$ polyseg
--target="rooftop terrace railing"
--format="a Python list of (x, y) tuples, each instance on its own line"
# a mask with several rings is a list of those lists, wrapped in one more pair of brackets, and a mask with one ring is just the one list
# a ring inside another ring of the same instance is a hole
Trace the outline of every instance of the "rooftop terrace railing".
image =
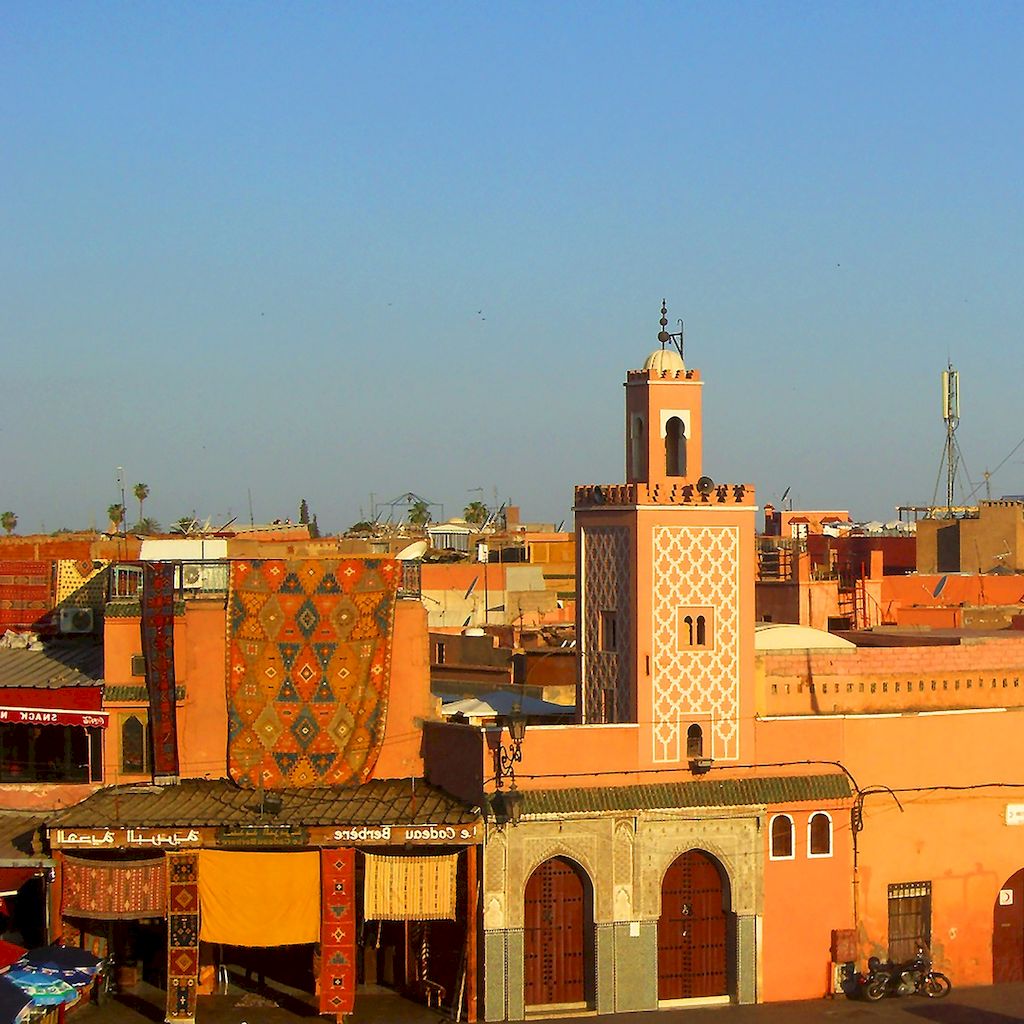
[[(174, 588), (178, 596), (184, 598), (206, 594), (227, 594), (229, 578), (229, 564), (226, 560), (214, 561), (183, 561), (175, 564)], [(108, 601), (137, 600), (142, 592), (143, 582), (143, 567), (137, 563), (113, 565), (109, 576)]]

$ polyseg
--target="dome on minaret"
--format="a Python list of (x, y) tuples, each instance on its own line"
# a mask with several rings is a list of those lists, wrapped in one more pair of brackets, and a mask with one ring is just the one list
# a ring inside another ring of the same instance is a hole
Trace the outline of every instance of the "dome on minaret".
[(665, 347), (651, 353), (646, 359), (643, 365), (644, 370), (654, 370), (659, 373), (670, 372), (685, 372), (685, 367), (683, 359), (675, 349), (670, 347)]

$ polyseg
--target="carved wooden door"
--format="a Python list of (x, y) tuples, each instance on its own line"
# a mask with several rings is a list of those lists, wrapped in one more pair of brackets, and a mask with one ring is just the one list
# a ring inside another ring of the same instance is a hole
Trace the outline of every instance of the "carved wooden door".
[(727, 919), (722, 879), (716, 864), (707, 854), (692, 849), (678, 858), (666, 873), (662, 886), (662, 909), (658, 925), (658, 971), (659, 1001), (722, 995), (727, 994)]
[(525, 897), (524, 936), (524, 960), (525, 1002), (527, 1006), (585, 1002), (585, 940), (586, 914), (584, 884), (578, 873), (569, 862), (561, 858), (553, 858), (537, 868), (528, 880)]

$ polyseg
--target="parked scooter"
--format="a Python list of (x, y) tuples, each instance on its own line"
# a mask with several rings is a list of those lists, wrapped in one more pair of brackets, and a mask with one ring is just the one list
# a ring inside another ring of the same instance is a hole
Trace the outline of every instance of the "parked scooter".
[(942, 998), (949, 994), (952, 984), (948, 977), (932, 970), (932, 962), (923, 947), (918, 946), (917, 954), (912, 960), (899, 964), (879, 961), (875, 956), (868, 960), (869, 973), (862, 980), (861, 988), (865, 998), (872, 1001), (879, 1000), (888, 995), (899, 996), (918, 994), (931, 998)]

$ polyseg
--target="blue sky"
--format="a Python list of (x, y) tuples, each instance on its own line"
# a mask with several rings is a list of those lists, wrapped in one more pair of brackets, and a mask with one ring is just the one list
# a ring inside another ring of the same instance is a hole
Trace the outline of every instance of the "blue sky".
[[(961, 449), (975, 483), (1024, 436), (1018, 408), (1024, 258), (1023, 7), (997, 4), (606, 4), (10, 3), (0, 8), (0, 299), (4, 408), (0, 430), (0, 506), (19, 513), (19, 532), (99, 524), (116, 496), (117, 467), (151, 487), (147, 511), (166, 524), (194, 509), (202, 517), (247, 516), (250, 490), (256, 519), (293, 516), (305, 496), (325, 530), (344, 529), (378, 500), (415, 490), (455, 513), (483, 490), (521, 505), (525, 519), (570, 520), (573, 483), (622, 480), (622, 379), (654, 347), (661, 297), (687, 325), (687, 361), (705, 376), (705, 469), (718, 480), (755, 483), (762, 504), (790, 488), (796, 506), (848, 508), (858, 518), (892, 518), (895, 504), (931, 501), (943, 442), (938, 376), (950, 357), (962, 373)], [(1024, 493), (1024, 453), (993, 477), (993, 493)]]

